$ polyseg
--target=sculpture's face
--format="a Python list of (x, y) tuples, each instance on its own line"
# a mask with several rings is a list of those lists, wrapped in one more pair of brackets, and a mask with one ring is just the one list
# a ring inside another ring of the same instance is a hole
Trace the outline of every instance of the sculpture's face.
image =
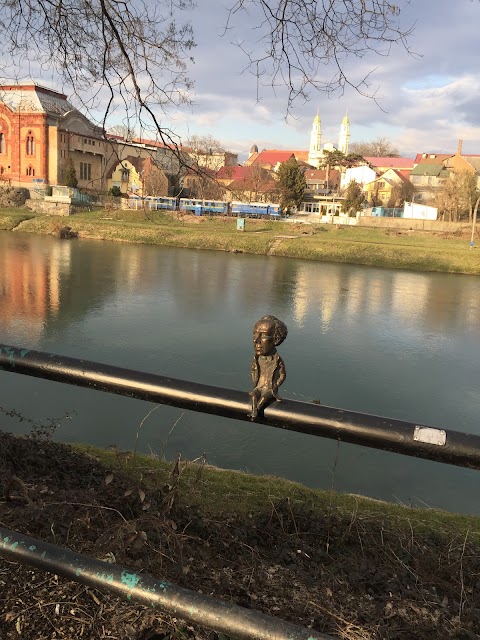
[(258, 356), (272, 355), (275, 351), (274, 326), (273, 324), (267, 321), (260, 321), (255, 324), (253, 332), (253, 339), (255, 354)]

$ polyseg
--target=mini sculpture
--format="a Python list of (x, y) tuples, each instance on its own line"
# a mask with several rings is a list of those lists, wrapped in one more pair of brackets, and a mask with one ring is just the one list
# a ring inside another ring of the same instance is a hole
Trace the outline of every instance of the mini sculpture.
[(255, 354), (251, 368), (251, 373), (254, 390), (250, 393), (252, 410), (249, 416), (254, 420), (258, 415), (263, 413), (264, 409), (275, 400), (280, 400), (276, 392), (286, 377), (286, 372), (283, 360), (276, 349), (287, 337), (288, 330), (285, 324), (274, 316), (265, 315), (255, 325), (253, 331), (253, 341)]

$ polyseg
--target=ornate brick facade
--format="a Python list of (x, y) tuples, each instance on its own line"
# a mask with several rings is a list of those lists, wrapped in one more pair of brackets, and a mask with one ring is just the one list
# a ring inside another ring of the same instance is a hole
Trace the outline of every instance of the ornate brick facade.
[(61, 182), (68, 159), (72, 158), (76, 170), (79, 187), (86, 190), (99, 191), (104, 189), (105, 144), (101, 129), (92, 124), (86, 117), (68, 103), (65, 95), (35, 84), (0, 86), (0, 179), (13, 185), (31, 188), (35, 185), (57, 184)]
[[(103, 135), (103, 130), (95, 125), (69, 103), (65, 95), (34, 83), (0, 86), (0, 180), (12, 185), (41, 190), (47, 185), (62, 184), (65, 170), (70, 158), (73, 162), (79, 187), (82, 191), (103, 192), (108, 188), (107, 179), (121, 160), (131, 156), (148, 159), (161, 169), (159, 173), (175, 176), (180, 169), (178, 155), (162, 145), (151, 141), (136, 140), (129, 142), (112, 137), (106, 140)], [(165, 190), (164, 180), (157, 188)]]

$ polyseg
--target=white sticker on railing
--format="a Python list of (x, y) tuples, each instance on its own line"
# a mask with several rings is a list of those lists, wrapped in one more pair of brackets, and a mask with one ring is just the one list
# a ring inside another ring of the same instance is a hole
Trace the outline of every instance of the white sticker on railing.
[(416, 426), (414, 430), (414, 435), (413, 439), (419, 442), (437, 445), (442, 446), (446, 444), (446, 434), (445, 430), (436, 429), (436, 428)]

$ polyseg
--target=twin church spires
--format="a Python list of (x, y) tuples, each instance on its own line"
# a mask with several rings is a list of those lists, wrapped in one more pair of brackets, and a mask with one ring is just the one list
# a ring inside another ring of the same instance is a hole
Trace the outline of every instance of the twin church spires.
[[(310, 138), (310, 144), (308, 160), (309, 164), (317, 168), (321, 165), (321, 161), (324, 154), (324, 150), (331, 151), (335, 149), (332, 143), (325, 143), (322, 147), (321, 138), (321, 121), (318, 112), (313, 122), (311, 135)], [(348, 154), (350, 135), (350, 122), (347, 113), (344, 117), (341, 125), (338, 145), (337, 149), (346, 155)]]

